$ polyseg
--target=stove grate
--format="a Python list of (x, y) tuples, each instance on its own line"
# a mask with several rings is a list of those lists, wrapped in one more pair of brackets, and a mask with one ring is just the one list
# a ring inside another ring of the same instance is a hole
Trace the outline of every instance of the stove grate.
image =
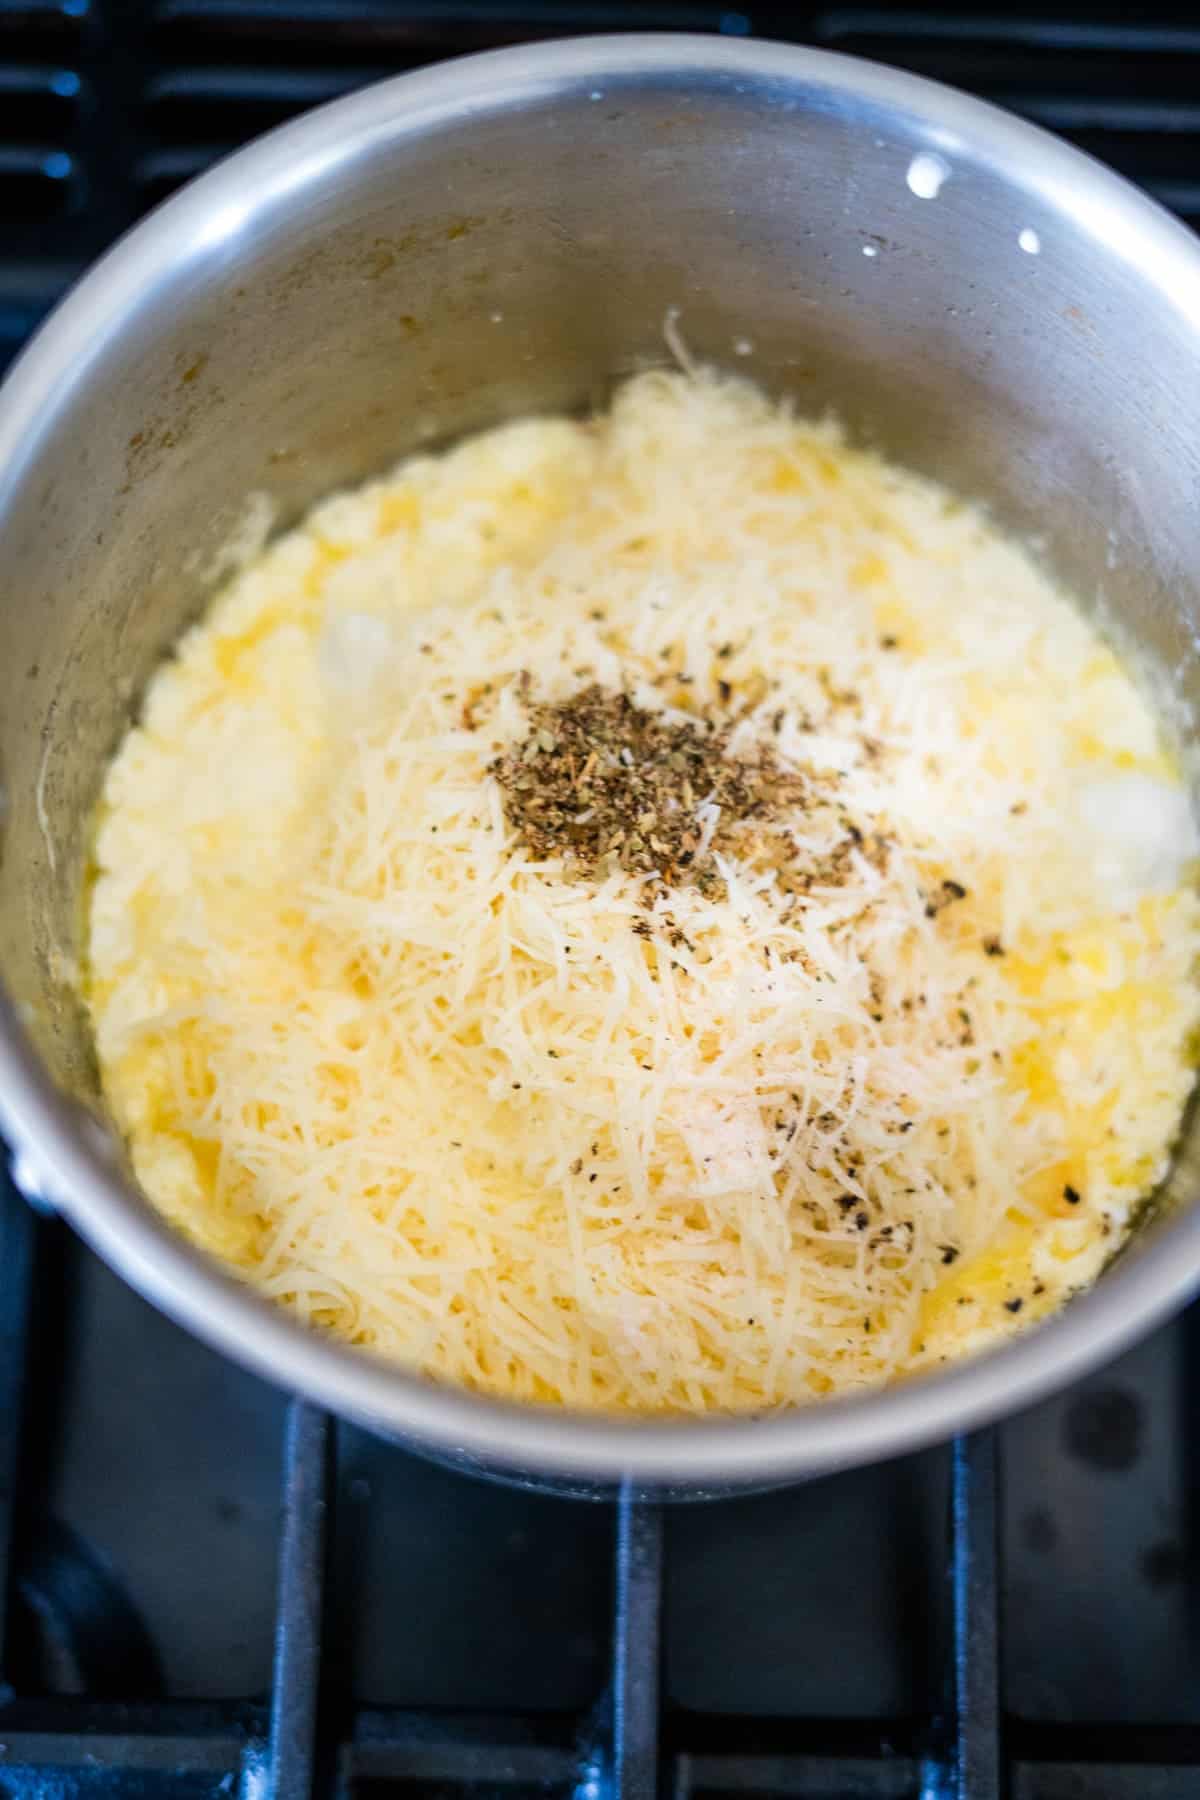
[[(989, 1431), (957, 1441), (952, 1454), (946, 1593), (949, 1622), (943, 1714), (906, 1720), (787, 1720), (690, 1713), (665, 1704), (659, 1681), (665, 1545), (673, 1514), (628, 1490), (615, 1501), (610, 1680), (595, 1708), (578, 1714), (519, 1714), (354, 1705), (337, 1679), (325, 1624), (335, 1500), (334, 1420), (303, 1401), (292, 1401), (286, 1410), (273, 1681), (267, 1703), (162, 1700), (137, 1702), (21, 1693), (18, 1681), (0, 1685), (0, 1792), (28, 1800), (115, 1794), (147, 1800), (309, 1800), (310, 1795), (561, 1796), (565, 1800), (733, 1800), (734, 1796), (793, 1796), (813, 1800), (1042, 1800), (1170, 1800), (1194, 1791), (1200, 1761), (1200, 1730), (1189, 1726), (1155, 1728), (1036, 1725), (1005, 1717), (1000, 1703), (997, 1439)], [(18, 1403), (30, 1376), (28, 1320), (36, 1291), (37, 1237), (59, 1226), (36, 1218), (8, 1187), (0, 1206), (0, 1585), (9, 1596), (23, 1577), (18, 1496), (25, 1444)], [(0, 1676), (9, 1667), (0, 1641)]]

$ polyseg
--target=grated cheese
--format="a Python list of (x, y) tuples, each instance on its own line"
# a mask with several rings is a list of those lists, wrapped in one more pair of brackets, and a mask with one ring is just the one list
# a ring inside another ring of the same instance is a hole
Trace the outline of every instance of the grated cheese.
[[(327, 502), (239, 573), (157, 677), (108, 775), (98, 827), (86, 981), (106, 1090), (147, 1193), (181, 1229), (305, 1320), (440, 1378), (520, 1399), (641, 1412), (762, 1409), (871, 1385), (1018, 1330), (1095, 1275), (1164, 1167), (1191, 1083), (1200, 907), (1189, 875), (1198, 848), (1178, 777), (1140, 692), (1083, 618), (978, 512), (772, 404), (747, 384), (689, 368), (630, 381), (603, 420), (512, 424)], [(492, 764), (528, 731), (524, 674), (535, 697), (555, 702), (594, 682), (681, 723), (723, 706), (737, 755), (759, 746), (822, 786), (750, 854), (730, 852), (710, 796), (695, 795), (695, 831), (720, 874), (713, 891), (656, 889), (620, 868), (582, 881), (559, 858), (534, 859), (511, 826)], [(781, 886), (780, 845), (809, 883)]]

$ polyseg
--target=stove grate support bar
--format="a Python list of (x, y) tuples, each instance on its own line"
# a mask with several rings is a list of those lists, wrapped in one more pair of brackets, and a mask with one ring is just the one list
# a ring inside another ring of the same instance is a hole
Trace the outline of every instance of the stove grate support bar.
[[(102, 1703), (61, 1697), (15, 1701), (0, 1709), (0, 1795), (61, 1800), (65, 1794), (135, 1792), (147, 1800), (172, 1800), (198, 1791), (232, 1800), (264, 1800), (275, 1791), (266, 1715), (258, 1706), (218, 1702)], [(954, 1784), (921, 1766), (917, 1750), (926, 1733), (922, 1720), (789, 1720), (669, 1714), (662, 1792), (679, 1800), (707, 1800), (736, 1795), (821, 1800), (852, 1795), (870, 1800), (950, 1800)], [(359, 1783), (380, 1784), (397, 1793), (529, 1793), (575, 1800), (612, 1800), (616, 1786), (597, 1759), (579, 1764), (575, 1718), (570, 1714), (514, 1715), (362, 1708), (345, 1719), (336, 1749), (345, 1794), (356, 1794)], [(1078, 1800), (1079, 1795), (1102, 1795), (1108, 1800), (1178, 1800), (1196, 1794), (1200, 1741), (1197, 1726), (1047, 1725), (1011, 1720), (1011, 1800)]]
[(661, 1503), (641, 1496), (627, 1480), (619, 1491), (616, 1514), (613, 1656), (611, 1699), (611, 1800), (654, 1800), (658, 1792), (661, 1756), (659, 1730), (663, 1565), (663, 1513)]
[(315, 1778), (328, 1529), (333, 1474), (332, 1457), (333, 1426), (327, 1414), (303, 1400), (290, 1401), (285, 1426), (283, 1523), (280, 1547), (274, 1659), (266, 1781), (268, 1800), (310, 1800)]
[(998, 1482), (996, 1434), (986, 1430), (954, 1440), (951, 1475), (951, 1541), (953, 1757), (949, 1792), (954, 1800), (999, 1800), (1002, 1792), (1002, 1757), (999, 1658)]
[[(241, 1703), (188, 1702), (132, 1706), (59, 1699), (15, 1702), (1, 1712), (0, 1794), (7, 1775), (16, 1768), (102, 1768), (110, 1772), (185, 1774), (234, 1770), (250, 1751), (266, 1742), (263, 1710)], [(667, 1792), (805, 1793), (822, 1781), (868, 1795), (915, 1791), (917, 1763), (907, 1726), (897, 1733), (895, 1721), (856, 1720), (849, 1735), (845, 1721), (707, 1719), (696, 1722), (697, 1748), (687, 1748), (688, 1728), (680, 1728), (681, 1746), (664, 1759), (677, 1775)], [(356, 1777), (408, 1782), (429, 1778), (445, 1783), (547, 1779), (570, 1785), (579, 1771), (571, 1715), (500, 1715), (360, 1709), (348, 1723), (350, 1733), (338, 1746)], [(1195, 1794), (1200, 1750), (1195, 1726), (1031, 1725), (1014, 1720), (1013, 1786), (1108, 1794), (1110, 1781), (1122, 1796), (1138, 1783), (1146, 1794), (1179, 1787)], [(718, 1746), (727, 1725), (729, 1748)]]

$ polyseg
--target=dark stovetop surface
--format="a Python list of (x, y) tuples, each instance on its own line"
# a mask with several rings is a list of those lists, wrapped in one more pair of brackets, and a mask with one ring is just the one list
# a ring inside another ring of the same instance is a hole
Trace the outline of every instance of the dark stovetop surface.
[[(1020, 1794), (1044, 1800), (1200, 1792), (1200, 1648), (1196, 1642), (1195, 1475), (1189, 1451), (1197, 1320), (1190, 1314), (1084, 1385), (1006, 1425), (997, 1436), (1000, 1540), (994, 1592), (985, 1519), (950, 1529), (951, 1479), (971, 1474), (966, 1449), (949, 1447), (778, 1493), (667, 1511), (662, 1526), (662, 1751), (674, 1791), (923, 1796), (956, 1793), (947, 1768), (955, 1722), (946, 1682), (954, 1605), (969, 1587), (964, 1552), (985, 1569), (959, 1648), (977, 1650), (998, 1610), (1002, 1742)], [(116, 1793), (217, 1794), (246, 1783), (268, 1732), (278, 1606), (294, 1631), (296, 1595), (277, 1596), (287, 1401), (163, 1320), (54, 1221), (35, 1221), (11, 1193), (4, 1200), (0, 1290), (12, 1302), (26, 1241), (33, 1238), (26, 1430), (17, 1446), (0, 1437), (17, 1495), (5, 1674), (15, 1693), (0, 1721), (0, 1793), (70, 1795), (116, 1764)], [(568, 1502), (470, 1480), (341, 1426), (333, 1444), (321, 1740), (355, 1746), (342, 1757), (415, 1792), (573, 1793), (584, 1786), (589, 1746), (613, 1777), (607, 1711), (614, 1633), (614, 1539), (618, 1527), (659, 1530), (656, 1508)], [(503, 1777), (504, 1760), (529, 1732), (553, 1764), (548, 1784)], [(987, 1482), (992, 1441), (974, 1440), (975, 1478)], [(985, 1781), (960, 1790), (979, 1800), (1001, 1791)]]
[[(588, 1506), (474, 1482), (323, 1419), (218, 1358), (145, 1306), (56, 1222), (35, 1220), (9, 1191), (0, 1192), (0, 1602), (0, 1794), (301, 1797), (310, 1791), (648, 1796), (657, 1773), (664, 1794), (852, 1796), (1152, 1800), (1200, 1793), (1197, 1482), (1191, 1427), (1199, 1380), (1196, 1315), (1185, 1316), (1089, 1383), (980, 1439), (781, 1493), (667, 1512), (633, 1499)], [(146, 207), (243, 138), (362, 81), (454, 51), (577, 29), (681, 28), (752, 32), (851, 48), (961, 83), (1067, 132), (1200, 224), (1200, 14), (1075, 7), (916, 10), (523, 0), (0, 0), (0, 363), (6, 361), (69, 280)]]

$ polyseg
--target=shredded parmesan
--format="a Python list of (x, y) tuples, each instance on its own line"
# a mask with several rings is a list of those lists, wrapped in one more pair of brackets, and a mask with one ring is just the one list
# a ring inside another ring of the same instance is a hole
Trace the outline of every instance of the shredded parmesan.
[[(1200, 907), (1190, 878), (1197, 845), (1177, 774), (1139, 690), (1079, 613), (978, 511), (844, 443), (834, 425), (802, 423), (743, 383), (688, 367), (631, 381), (602, 420), (511, 424), (324, 504), (237, 575), (154, 681), (108, 776), (98, 828), (86, 982), (107, 1094), (147, 1193), (181, 1229), (307, 1321), (443, 1379), (515, 1398), (594, 1408), (686, 1413), (775, 1407), (877, 1383), (1017, 1330), (1095, 1275), (1164, 1167), (1191, 1083)], [(620, 860), (582, 870), (516, 830), (496, 770), (528, 753), (531, 708), (563, 702), (593, 686), (685, 727), (719, 714), (731, 757), (765, 754), (805, 779), (812, 800), (738, 838), (711, 795), (680, 789), (709, 878), (674, 886)]]

